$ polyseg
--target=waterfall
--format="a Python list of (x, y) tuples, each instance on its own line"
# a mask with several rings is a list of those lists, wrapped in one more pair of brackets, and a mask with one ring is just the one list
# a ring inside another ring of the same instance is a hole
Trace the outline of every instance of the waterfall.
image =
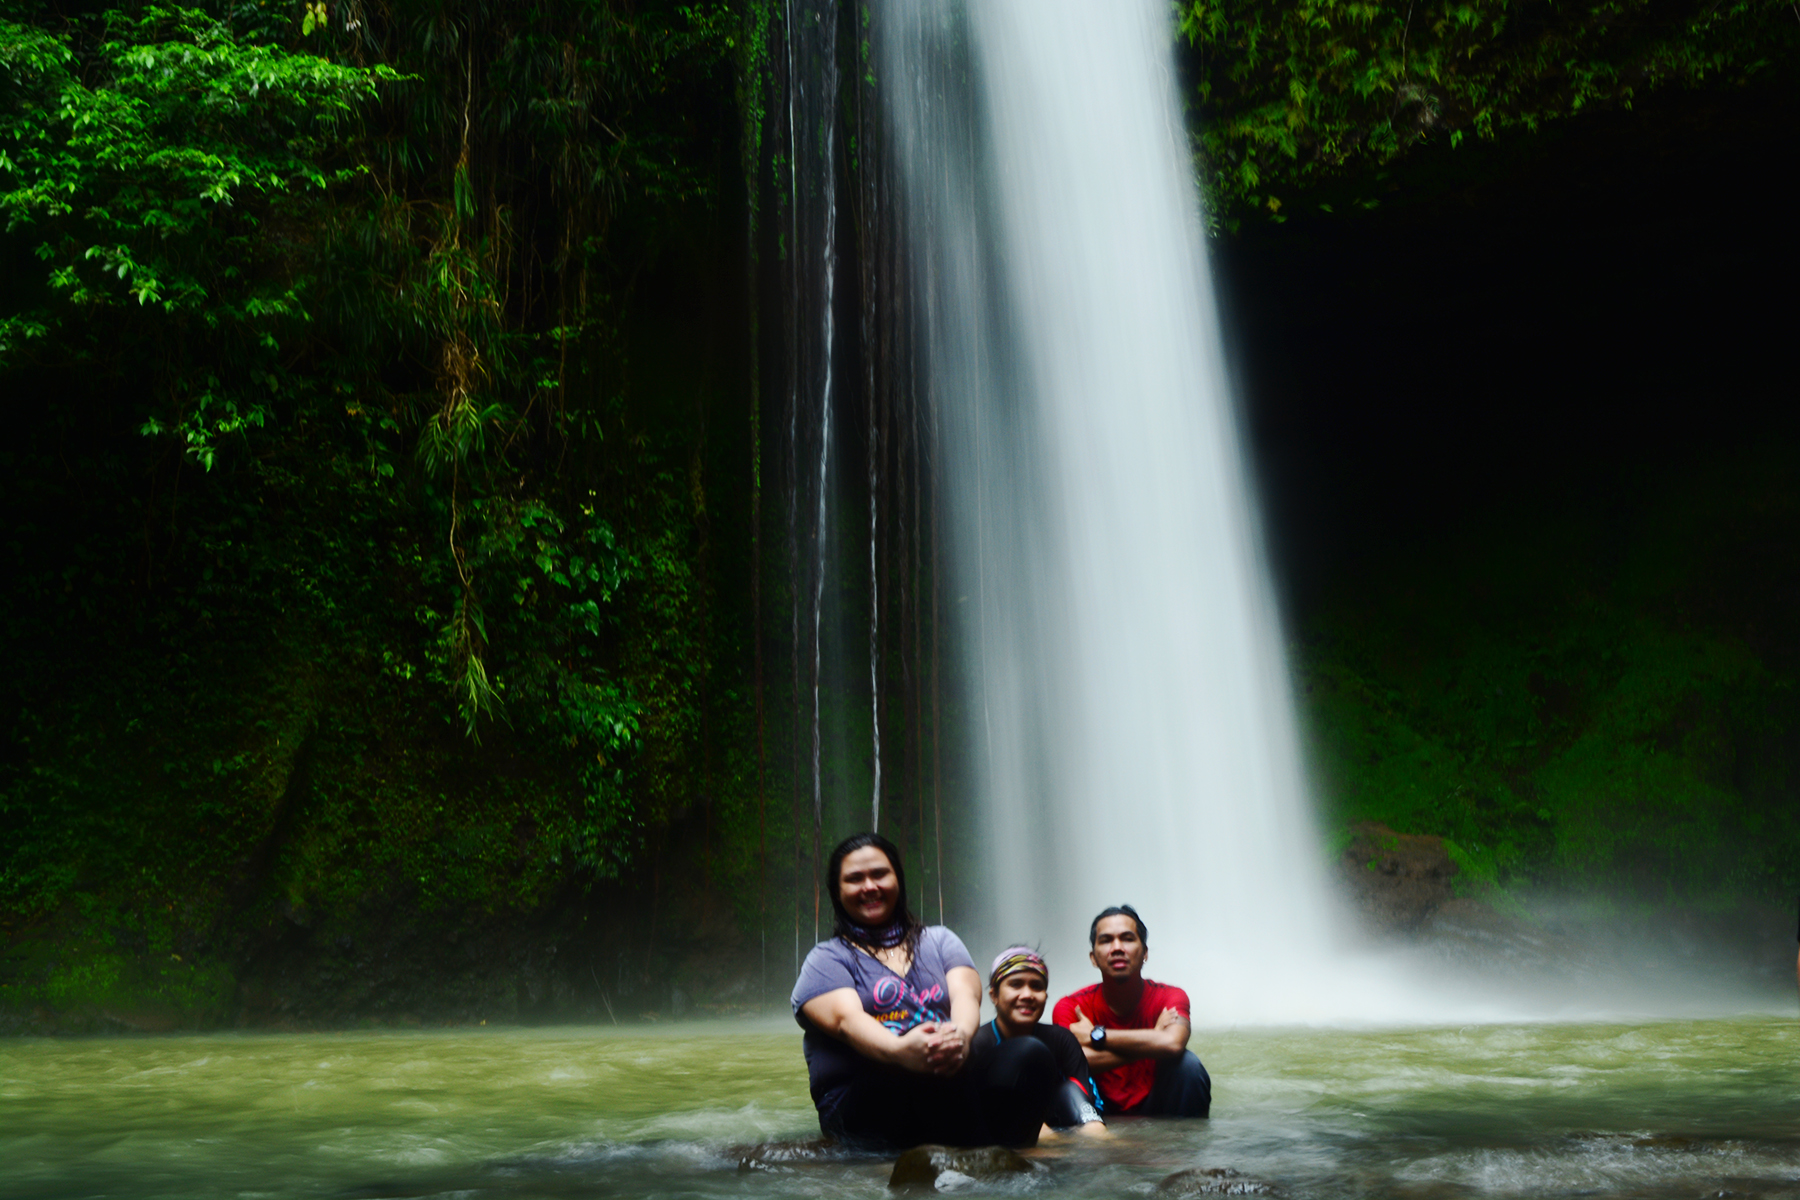
[(1149, 974), (1188, 988), (1198, 1021), (1306, 1019), (1343, 1013), (1316, 975), (1329, 943), (1322, 851), (1307, 800), (1279, 626), (1238, 439), (1189, 152), (1174, 84), (1168, 6), (1160, 0), (897, 0), (880, 8), (885, 99), (911, 221), (909, 234), (946, 475), (944, 495), (971, 693), (967, 710), (982, 826), (984, 877), (965, 890), (991, 899), (976, 935), (1043, 942), (1061, 992), (1093, 977), (1084, 957), (1089, 918), (1107, 904), (1133, 903), (1149, 925)]

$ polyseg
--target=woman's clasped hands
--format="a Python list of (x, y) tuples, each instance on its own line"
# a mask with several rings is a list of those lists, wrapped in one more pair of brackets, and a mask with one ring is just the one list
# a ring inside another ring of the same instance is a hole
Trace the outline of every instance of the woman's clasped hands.
[(894, 1060), (905, 1069), (924, 1074), (947, 1076), (955, 1074), (967, 1059), (968, 1045), (961, 1029), (955, 1023), (927, 1021), (898, 1036)]

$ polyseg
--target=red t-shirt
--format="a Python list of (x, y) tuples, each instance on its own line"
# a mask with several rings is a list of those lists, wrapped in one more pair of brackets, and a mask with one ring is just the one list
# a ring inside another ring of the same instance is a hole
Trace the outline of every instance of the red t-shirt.
[[(1191, 1016), (1188, 996), (1183, 989), (1145, 979), (1137, 1011), (1127, 1014), (1113, 1013), (1102, 996), (1101, 985), (1097, 983), (1058, 1000), (1053, 1009), (1053, 1022), (1066, 1028), (1076, 1021), (1077, 1006), (1095, 1025), (1109, 1029), (1152, 1029), (1164, 1008), (1174, 1008), (1184, 1017)], [(1139, 1059), (1094, 1075), (1107, 1106), (1106, 1113), (1124, 1112), (1138, 1106), (1148, 1097), (1154, 1080), (1155, 1059)]]

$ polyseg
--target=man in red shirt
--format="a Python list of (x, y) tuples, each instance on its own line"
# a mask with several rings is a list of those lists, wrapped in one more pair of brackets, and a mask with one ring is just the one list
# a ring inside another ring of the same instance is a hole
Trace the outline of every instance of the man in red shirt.
[(1104, 1115), (1207, 1117), (1210, 1111), (1211, 1079), (1197, 1056), (1186, 1049), (1191, 1030), (1189, 1001), (1185, 990), (1145, 979), (1142, 972), (1147, 953), (1147, 928), (1134, 909), (1127, 905), (1106, 908), (1090, 925), (1090, 959), (1101, 972), (1101, 982), (1059, 999), (1053, 1011), (1053, 1022), (1068, 1029), (1080, 1043), (1105, 1104)]

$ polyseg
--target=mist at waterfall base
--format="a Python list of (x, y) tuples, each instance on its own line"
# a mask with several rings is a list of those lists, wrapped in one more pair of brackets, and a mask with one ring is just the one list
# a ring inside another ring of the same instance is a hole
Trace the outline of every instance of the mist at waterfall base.
[(982, 816), (982, 915), (967, 923), (973, 944), (1036, 941), (1048, 951), (1060, 993), (1092, 978), (1085, 956), (1088, 919), (1105, 905), (1131, 902), (1150, 925), (1148, 974), (1186, 987), (1201, 1024), (1469, 1020), (1623, 1012), (1731, 1011), (1770, 1002), (1682, 979), (1467, 978), (1424, 954), (1360, 947), (1328, 885), (1299, 750), (1280, 627), (1243, 456), (1170, 59), (1166, 10), (1157, 4), (991, 3), (919, 3), (884, 12), (887, 94), (928, 323), (931, 397), (942, 422), (969, 693), (967, 738)]

